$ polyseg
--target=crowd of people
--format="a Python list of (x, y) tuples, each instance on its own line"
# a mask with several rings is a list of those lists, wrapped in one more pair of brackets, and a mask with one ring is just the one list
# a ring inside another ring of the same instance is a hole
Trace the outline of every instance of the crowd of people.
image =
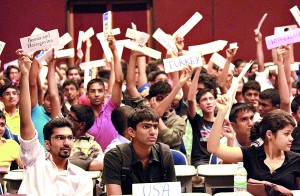
[[(46, 60), (48, 69), (47, 79), (42, 85), (39, 76), (41, 67), (35, 57), (40, 52), (36, 52), (31, 56), (20, 49), (16, 51), (19, 66), (9, 65), (0, 78), (0, 100), (3, 106), (0, 112), (0, 166), (2, 187), (4, 185), (3, 174), (14, 168), (24, 168), (24, 178), (18, 193), (38, 195), (91, 195), (93, 190), (92, 182), (83, 171), (103, 170), (101, 182), (105, 184), (108, 195), (132, 194), (132, 183), (165, 182), (176, 181), (174, 163), (170, 149), (181, 151), (189, 158), (190, 164), (196, 167), (202, 164), (209, 164), (212, 155), (218, 157), (218, 164), (243, 162), (249, 177), (258, 180), (264, 180), (281, 185), (289, 189), (298, 189), (300, 185), (300, 133), (298, 125), (300, 120), (300, 85), (296, 72), (291, 70), (291, 65), (294, 61), (293, 52), (293, 45), (283, 45), (272, 50), (274, 69), (265, 68), (264, 61), (262, 34), (255, 29), (253, 40), (257, 42), (257, 53), (254, 62), (239, 82), (234, 94), (230, 94), (234, 81), (242, 72), (247, 63), (244, 59), (234, 59), (239, 49), (226, 49), (226, 63), (220, 66), (202, 57), (203, 65), (195, 68), (188, 66), (179, 71), (166, 73), (161, 59), (147, 61), (148, 57), (140, 51), (132, 50), (128, 62), (119, 58), (114, 36), (110, 35), (106, 38), (114, 58), (106, 66), (91, 69), (91, 78), (85, 89), (83, 72), (78, 68), (84, 57), (82, 49), (77, 50), (77, 60), (75, 66), (64, 63), (57, 64), (53, 55)], [(184, 55), (184, 39), (178, 36), (175, 41), (178, 53), (168, 52), (166, 58), (175, 58)], [(86, 43), (85, 61), (89, 61), (91, 43), (88, 39)], [(236, 67), (230, 68), (231, 62)]]

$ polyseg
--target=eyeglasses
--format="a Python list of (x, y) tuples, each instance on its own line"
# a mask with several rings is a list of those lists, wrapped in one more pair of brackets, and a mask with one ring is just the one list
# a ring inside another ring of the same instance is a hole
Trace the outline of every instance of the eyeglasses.
[(74, 117), (69, 114), (67, 115), (67, 119), (68, 119), (73, 122), (77, 122), (80, 123), (80, 121), (79, 120), (74, 118)]
[(75, 137), (72, 135), (64, 136), (66, 135), (57, 135), (50, 138), (52, 138), (57, 139), (55, 140), (63, 141), (67, 139), (70, 141), (75, 141)]

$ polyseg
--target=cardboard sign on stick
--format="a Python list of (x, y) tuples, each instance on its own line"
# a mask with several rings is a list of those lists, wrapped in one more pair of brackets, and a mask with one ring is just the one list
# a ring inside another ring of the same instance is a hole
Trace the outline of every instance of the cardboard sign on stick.
[(0, 42), (0, 56), (2, 52), (6, 43), (1, 41)]
[(146, 183), (132, 184), (132, 196), (152, 195), (163, 196), (180, 196), (181, 194), (181, 183), (179, 182), (163, 182), (159, 183)]
[(148, 56), (153, 57), (151, 58), (157, 59), (161, 58), (161, 52), (158, 51), (148, 47), (139, 45), (139, 44), (135, 42), (128, 40), (130, 41), (125, 42), (125, 47), (130, 49), (132, 50), (136, 50), (141, 52)]
[(265, 37), (265, 39), (268, 51), (269, 50), (275, 48), (281, 45), (292, 44), (292, 43), (296, 43), (300, 42), (300, 28), (297, 28), (297, 29), (289, 31), (286, 32), (278, 35), (273, 35)]
[(189, 46), (188, 49), (191, 52), (200, 55), (204, 55), (209, 54), (223, 50), (225, 46), (226, 46), (228, 42), (224, 40), (217, 40), (212, 42), (200, 45), (193, 46)]
[(49, 31), (43, 33), (31, 36), (25, 37), (20, 39), (21, 45), (22, 48), (25, 53), (34, 52), (38, 50), (40, 50), (47, 49), (51, 47), (55, 47), (59, 45), (59, 34), (57, 29)]
[(298, 7), (296, 6), (294, 6), (294, 7), (290, 9), (290, 11), (294, 17), (297, 22), (300, 28), (300, 12)]
[(177, 71), (181, 70), (186, 67), (190, 65), (193, 67), (197, 67), (202, 66), (202, 57), (200, 56), (182, 56), (174, 58), (163, 59), (164, 66), (165, 68), (165, 72), (168, 73)]
[(175, 43), (174, 42), (171, 36), (168, 35), (159, 28), (158, 28), (153, 35), (153, 39), (154, 38), (164, 47), (169, 51), (178, 53), (178, 50)]
[(197, 23), (204, 17), (198, 12), (197, 12), (183, 25), (172, 35), (173, 39), (175, 39), (177, 37), (181, 37), (183, 38)]

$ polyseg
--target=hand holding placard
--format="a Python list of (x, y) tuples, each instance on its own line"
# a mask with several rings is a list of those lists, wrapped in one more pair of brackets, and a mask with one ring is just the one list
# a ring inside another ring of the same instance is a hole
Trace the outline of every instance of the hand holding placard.
[(168, 35), (159, 28), (158, 28), (153, 35), (153, 39), (154, 38), (164, 47), (168, 50), (168, 51), (177, 53), (178, 51), (176, 46), (171, 36), (169, 35)]

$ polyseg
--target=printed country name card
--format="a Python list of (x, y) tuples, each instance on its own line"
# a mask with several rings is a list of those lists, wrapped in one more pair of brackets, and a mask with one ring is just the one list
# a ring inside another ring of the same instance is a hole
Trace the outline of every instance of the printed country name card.
[(197, 24), (203, 17), (200, 13), (196, 12), (184, 25), (182, 25), (172, 36), (174, 40), (176, 37), (182, 37), (182, 38)]
[(6, 43), (1, 41), (0, 42), (0, 56), (2, 52)]
[(129, 38), (133, 39), (138, 43), (142, 45), (145, 45), (149, 39), (150, 37), (150, 35), (144, 32), (139, 31), (132, 29), (128, 28), (126, 32), (126, 35), (125, 36)]
[(106, 60), (104, 59), (99, 59), (101, 60), (96, 60), (82, 63), (78, 66), (83, 70), (88, 69), (90, 69), (96, 67), (106, 66)]
[(265, 37), (265, 39), (268, 51), (269, 50), (278, 47), (281, 45), (292, 44), (292, 43), (296, 43), (300, 42), (300, 28), (296, 28), (298, 29), (291, 30), (281, 34), (277, 35), (273, 35)]
[(158, 51), (148, 47), (139, 45), (138, 43), (131, 41), (127, 41), (124, 46), (127, 48), (131, 49), (132, 50), (136, 50), (141, 52), (148, 56), (153, 57), (151, 58), (157, 59), (161, 58), (161, 52)]
[(104, 36), (107, 37), (109, 33), (110, 35), (112, 28), (112, 15), (111, 11), (109, 11), (103, 14), (103, 28)]
[(180, 196), (181, 194), (181, 183), (179, 182), (163, 182), (159, 183), (146, 183), (132, 184), (132, 195), (135, 196), (155, 196), (153, 195), (162, 196)]
[(228, 42), (224, 40), (217, 40), (212, 42), (200, 45), (193, 46), (189, 46), (188, 49), (191, 52), (200, 55), (204, 55), (209, 54), (223, 50), (225, 46), (226, 46)]
[(174, 52), (178, 52), (178, 50), (172, 38), (172, 36), (168, 35), (159, 28), (158, 28), (153, 35), (153, 39), (154, 38), (164, 47), (169, 51)]
[(57, 29), (49, 31), (46, 32), (31, 36), (25, 37), (20, 39), (21, 45), (22, 48), (25, 53), (34, 52), (38, 50), (40, 50), (47, 49), (51, 47), (55, 47), (59, 45), (59, 34)]
[(164, 66), (165, 68), (165, 72), (168, 73), (177, 71), (181, 70), (186, 67), (190, 65), (193, 67), (197, 67), (202, 66), (202, 57), (200, 56), (182, 56), (174, 58), (163, 59)]

